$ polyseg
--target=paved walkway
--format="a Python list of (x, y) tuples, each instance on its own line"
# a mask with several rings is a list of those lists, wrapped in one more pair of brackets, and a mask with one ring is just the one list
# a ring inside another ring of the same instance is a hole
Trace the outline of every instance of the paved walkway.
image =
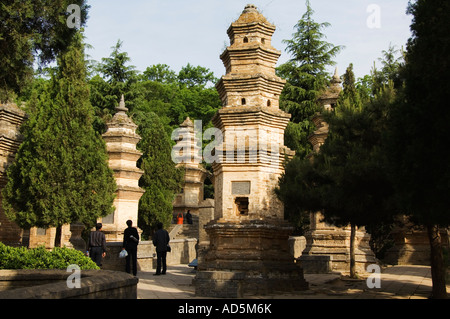
[[(431, 292), (432, 283), (430, 266), (393, 266), (382, 269), (379, 288), (368, 289), (366, 278), (359, 280), (351, 280), (336, 274), (305, 274), (305, 278), (309, 285), (309, 290), (300, 292), (285, 294), (273, 294), (261, 296), (245, 295), (244, 298), (253, 299), (427, 299)], [(195, 276), (196, 271), (186, 265), (169, 266), (167, 275), (155, 276), (149, 272), (139, 272), (138, 299), (200, 299), (195, 296), (195, 288), (192, 284), (192, 280)], [(447, 290), (450, 294), (450, 285), (447, 285)]]

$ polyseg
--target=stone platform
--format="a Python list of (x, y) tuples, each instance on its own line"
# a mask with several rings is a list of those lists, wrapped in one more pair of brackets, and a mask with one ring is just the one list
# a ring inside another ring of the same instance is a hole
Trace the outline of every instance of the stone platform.
[(257, 220), (258, 221), (234, 222), (212, 222), (205, 227), (210, 239), (210, 244), (208, 248), (204, 247), (199, 249), (199, 256), (198, 271), (195, 282), (197, 295), (202, 296), (212, 295), (219, 297), (239, 298), (244, 294), (266, 294), (271, 291), (298, 291), (308, 289), (308, 285), (303, 276), (303, 271), (299, 264), (295, 264), (294, 257), (290, 254), (289, 241), (289, 235), (292, 229), (289, 225), (280, 223), (275, 224)]

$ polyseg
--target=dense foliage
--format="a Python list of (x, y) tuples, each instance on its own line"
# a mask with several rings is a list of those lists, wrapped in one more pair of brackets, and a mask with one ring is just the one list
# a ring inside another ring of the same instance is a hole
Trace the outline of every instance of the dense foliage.
[[(338, 226), (351, 225), (369, 226), (369, 230), (381, 230), (398, 215), (407, 215), (414, 223), (427, 227), (430, 244), (434, 298), (446, 298), (444, 262), (439, 228), (450, 225), (448, 210), (450, 172), (447, 164), (450, 159), (442, 147), (450, 143), (445, 127), (450, 119), (450, 113), (447, 108), (442, 108), (447, 102), (446, 92), (450, 90), (448, 76), (450, 72), (448, 61), (450, 45), (448, 17), (450, 13), (449, 2), (418, 0), (409, 3), (408, 12), (414, 16), (406, 52), (402, 52), (405, 60), (398, 56), (399, 51), (392, 46), (383, 53), (381, 70), (372, 69), (372, 73), (355, 83), (350, 67), (344, 77), (344, 88), (334, 112), (322, 114), (329, 127), (328, 137), (318, 153), (308, 159), (295, 158), (288, 164), (277, 193), (289, 209), (301, 212), (321, 210), (328, 222)], [(381, 235), (376, 231), (372, 234)]]
[(46, 250), (44, 247), (40, 247), (33, 249), (28, 249), (24, 247), (9, 247), (0, 242), (0, 269), (66, 269), (70, 265), (78, 265), (82, 270), (89, 269), (99, 269), (99, 267), (88, 257), (81, 252), (77, 250), (64, 247), (56, 247), (50, 251)]
[(89, 7), (84, 0), (2, 0), (0, 7), (0, 60), (0, 101), (12, 100), (15, 96), (20, 95), (26, 87), (32, 80), (34, 63), (42, 67), (53, 61), (59, 54), (67, 49), (76, 33), (76, 28), (67, 28), (67, 20), (70, 14), (67, 9), (70, 4), (74, 4), (80, 6), (80, 28), (85, 25)]
[(450, 187), (450, 169), (449, 165), (450, 155), (445, 149), (450, 143), (450, 137), (447, 131), (447, 127), (450, 120), (450, 111), (448, 107), (448, 93), (450, 89), (450, 82), (448, 76), (450, 72), (449, 58), (450, 54), (450, 2), (443, 0), (432, 1), (419, 0), (409, 3), (408, 12), (414, 16), (411, 27), (412, 35), (407, 44), (406, 63), (400, 74), (404, 81), (404, 87), (396, 102), (390, 105), (390, 118), (388, 140), (386, 152), (389, 160), (398, 205), (402, 211), (417, 223), (426, 226), (430, 242), (433, 285), (433, 298), (443, 298), (447, 296), (445, 282), (445, 271), (442, 252), (442, 244), (438, 227), (448, 227), (450, 223), (450, 216), (448, 212)]
[[(38, 97), (35, 91), (27, 109), (29, 117), (22, 127), (24, 140), (19, 149), (15, 161), (8, 169), (8, 181), (3, 191), (3, 207), (8, 218), (14, 221), (21, 227), (27, 229), (34, 226), (46, 228), (56, 226), (58, 230), (62, 225), (80, 221), (92, 227), (98, 217), (105, 216), (113, 212), (114, 191), (116, 187), (112, 171), (108, 166), (105, 144), (101, 136), (95, 132), (92, 123), (94, 115), (92, 107), (89, 102), (89, 91), (86, 80), (83, 48), (79, 34), (68, 50), (58, 57), (58, 69), (47, 84), (43, 93)], [(60, 239), (57, 235), (54, 245), (58, 246)]]

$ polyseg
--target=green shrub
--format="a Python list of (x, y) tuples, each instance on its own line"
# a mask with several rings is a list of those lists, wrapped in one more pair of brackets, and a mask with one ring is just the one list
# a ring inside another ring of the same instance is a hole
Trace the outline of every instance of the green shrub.
[(24, 247), (9, 247), (0, 242), (0, 269), (67, 269), (68, 266), (72, 264), (78, 265), (82, 269), (99, 269), (99, 267), (88, 257), (81, 252), (74, 249), (65, 248), (55, 248), (50, 251), (46, 250), (43, 246), (33, 249), (28, 249)]

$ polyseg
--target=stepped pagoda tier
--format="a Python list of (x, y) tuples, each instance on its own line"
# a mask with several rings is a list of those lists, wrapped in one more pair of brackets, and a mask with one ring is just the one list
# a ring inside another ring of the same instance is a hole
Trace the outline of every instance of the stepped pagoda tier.
[(279, 109), (279, 97), (286, 82), (275, 75), (275, 66), (280, 54), (271, 44), (271, 37), (276, 28), (253, 5), (247, 5), (238, 20), (232, 23), (228, 31), (231, 44), (221, 56), (227, 72), (216, 85), (223, 106), (212, 119), (214, 126), (220, 130), (224, 142), (216, 148), (217, 160), (213, 163), (215, 196), (214, 219), (204, 227), (209, 238), (209, 246), (199, 250), (198, 271), (196, 278), (196, 294), (201, 296), (238, 297), (245, 293), (265, 293), (275, 290), (302, 290), (307, 288), (301, 267), (294, 263), (294, 258), (289, 251), (288, 239), (293, 227), (284, 221), (284, 207), (275, 194), (274, 190), (283, 171), (283, 162), (286, 156), (292, 156), (293, 152), (284, 145), (284, 131), (290, 119), (290, 115)]
[(230, 39), (231, 44), (220, 57), (224, 64), (226, 69), (226, 75), (221, 78), (216, 87), (218, 91), (224, 107), (246, 106), (253, 107), (267, 106), (275, 109), (279, 109), (279, 98), (286, 81), (280, 78), (275, 75), (275, 67), (281, 52), (272, 47), (271, 42), (271, 37), (275, 30), (275, 26), (269, 23), (263, 15), (259, 13), (256, 7), (252, 5), (248, 5), (238, 20), (232, 23), (227, 33)]
[(135, 166), (142, 153), (135, 148), (141, 137), (136, 133), (137, 125), (125, 114), (128, 110), (125, 106), (123, 94), (121, 100), (116, 109), (117, 112), (109, 123), (107, 123), (107, 131), (103, 135), (109, 158), (109, 167), (113, 170), (117, 186), (116, 197), (114, 201), (115, 212), (108, 216), (102, 218), (101, 220), (107, 241), (123, 241), (123, 232), (126, 227), (126, 220), (132, 220), (135, 227), (137, 225), (138, 217), (138, 205), (140, 198), (145, 191), (138, 186), (139, 179), (144, 172)]

